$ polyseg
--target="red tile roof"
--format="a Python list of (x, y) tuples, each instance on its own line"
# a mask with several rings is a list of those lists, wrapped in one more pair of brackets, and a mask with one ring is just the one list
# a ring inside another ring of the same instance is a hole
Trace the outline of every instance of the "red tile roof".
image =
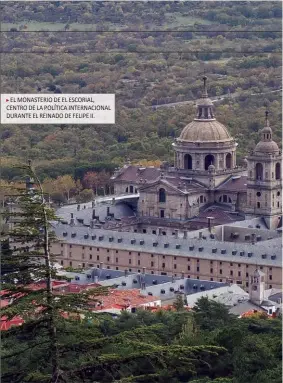
[(95, 300), (99, 301), (103, 304), (98, 305), (97, 302), (90, 302), (90, 304), (93, 308), (92, 309), (96, 311), (98, 310), (107, 309), (117, 308), (121, 309), (131, 307), (140, 307), (146, 304), (151, 303), (156, 301), (160, 301), (160, 297), (151, 296), (147, 296), (141, 295), (140, 290), (136, 289), (126, 290), (122, 290), (110, 289), (108, 295), (103, 295), (95, 297)]

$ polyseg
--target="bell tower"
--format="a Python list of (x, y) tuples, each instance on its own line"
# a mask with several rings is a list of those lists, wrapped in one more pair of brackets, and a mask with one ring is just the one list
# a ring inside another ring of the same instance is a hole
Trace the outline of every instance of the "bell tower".
[(256, 269), (253, 274), (250, 278), (249, 295), (250, 301), (260, 306), (264, 299), (265, 285), (265, 277), (264, 273), (257, 269)]
[(261, 140), (247, 158), (248, 179), (247, 180), (247, 201), (246, 214), (252, 216), (260, 216), (264, 218), (266, 224), (269, 229), (275, 229), (278, 227), (282, 213), (282, 198), (281, 194), (282, 186), (282, 172), (281, 174), (282, 161), (281, 152), (276, 142), (272, 140), (272, 130), (269, 123), (268, 116), (268, 111), (266, 111), (265, 124), (264, 128), (261, 131)]

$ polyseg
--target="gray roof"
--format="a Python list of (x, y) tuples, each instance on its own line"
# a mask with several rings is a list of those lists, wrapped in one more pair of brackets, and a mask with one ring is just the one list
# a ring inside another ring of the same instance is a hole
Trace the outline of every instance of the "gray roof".
[(208, 281), (195, 279), (170, 277), (171, 276), (142, 273), (133, 273), (101, 268), (92, 268), (81, 273), (67, 272), (59, 272), (58, 275), (64, 275), (72, 278), (72, 282), (79, 284), (98, 283), (104, 286), (115, 286), (120, 290), (137, 289), (141, 289), (141, 293), (147, 295), (159, 296), (162, 300), (175, 299), (177, 293), (188, 295), (219, 288), (229, 285), (221, 282)]
[[(121, 232), (111, 230), (95, 229), (83, 227), (72, 227), (58, 223), (53, 226), (58, 239), (66, 243), (100, 247), (110, 249), (119, 249), (129, 251), (140, 251), (164, 255), (168, 255), (207, 259), (259, 265), (277, 266), (281, 267), (282, 254), (280, 237), (276, 242), (269, 244), (264, 241), (253, 244), (223, 242), (216, 240), (212, 240), (192, 238), (168, 238), (168, 236), (159, 236), (148, 234)], [(70, 236), (73, 232), (74, 237)]]
[(77, 204), (73, 205), (68, 205), (60, 208), (56, 211), (56, 215), (64, 221), (68, 222), (70, 225), (71, 218), (71, 214), (73, 214), (74, 221), (74, 225), (90, 225), (90, 222), (93, 218), (93, 211), (97, 217), (97, 221), (103, 221), (107, 220), (107, 208), (109, 213), (114, 215), (114, 219), (118, 218), (119, 220), (123, 217), (131, 217), (135, 215), (132, 209), (125, 203), (119, 202), (114, 205), (110, 203), (100, 203), (93, 207), (91, 203), (84, 204), (80, 204), (80, 210), (77, 210)]

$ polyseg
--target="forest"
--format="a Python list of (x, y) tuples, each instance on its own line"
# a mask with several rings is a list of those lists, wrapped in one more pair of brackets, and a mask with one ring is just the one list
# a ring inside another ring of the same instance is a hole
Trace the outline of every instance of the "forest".
[[(226, 125), (238, 143), (238, 165), (259, 140), (259, 132), (264, 123), (264, 111), (268, 108), (275, 140), (280, 144), (282, 115), (281, 100), (281, 41), (282, 31), (281, 18), (282, 2), (136, 2), (133, 7), (132, 2), (1, 2), (2, 57), (1, 70), (1, 88), (3, 93), (116, 93), (116, 123), (112, 125), (2, 125), (0, 129), (1, 145), (2, 177), (8, 180), (16, 180), (19, 175), (13, 167), (15, 163), (31, 159), (36, 165), (42, 179), (70, 175), (81, 182), (87, 171), (105, 171), (109, 173), (129, 160), (134, 163), (146, 160), (173, 162), (172, 142), (195, 116), (195, 101), (201, 94), (201, 78), (205, 70), (208, 80), (208, 91), (211, 98), (222, 98), (215, 103), (217, 119)], [(191, 101), (171, 108), (158, 105)]]

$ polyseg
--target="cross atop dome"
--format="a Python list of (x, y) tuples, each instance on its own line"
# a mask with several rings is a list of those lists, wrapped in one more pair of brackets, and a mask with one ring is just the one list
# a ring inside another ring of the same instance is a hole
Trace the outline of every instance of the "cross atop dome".
[(206, 83), (207, 79), (207, 76), (204, 75), (203, 78), (203, 89), (202, 98), (208, 98), (207, 87)]

